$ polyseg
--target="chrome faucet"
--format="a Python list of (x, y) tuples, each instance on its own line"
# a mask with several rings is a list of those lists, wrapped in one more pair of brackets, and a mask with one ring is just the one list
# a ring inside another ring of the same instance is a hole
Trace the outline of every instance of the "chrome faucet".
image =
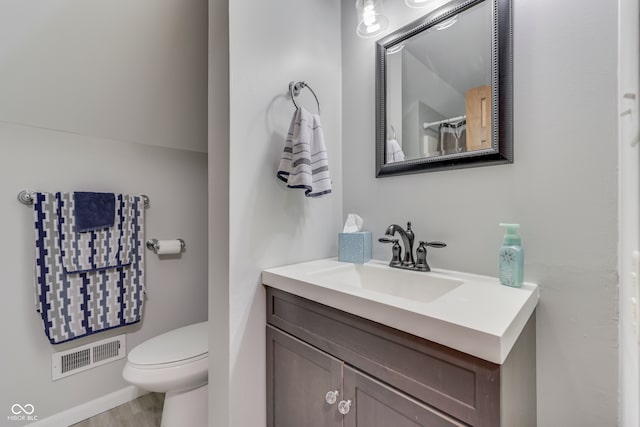
[[(426, 246), (438, 248), (446, 247), (445, 243), (437, 241), (428, 242), (424, 241), (419, 241), (419, 246), (416, 251), (417, 256), (414, 259), (413, 248), (415, 236), (411, 228), (411, 222), (408, 222), (406, 230), (396, 224), (389, 225), (385, 232), (385, 236), (378, 239), (380, 243), (393, 243), (392, 252), (392, 258), (389, 264), (392, 267), (420, 271), (431, 271), (426, 259), (427, 251)], [(403, 241), (403, 248), (399, 246), (398, 239), (393, 238), (397, 232)], [(404, 256), (401, 255), (404, 248)]]

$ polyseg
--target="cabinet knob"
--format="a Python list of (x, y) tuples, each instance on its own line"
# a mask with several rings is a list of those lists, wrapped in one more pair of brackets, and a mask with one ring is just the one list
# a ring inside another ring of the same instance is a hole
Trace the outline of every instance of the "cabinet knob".
[(346, 400), (348, 401), (343, 400), (339, 402), (338, 407), (338, 411), (343, 415), (345, 415), (349, 413), (351, 406), (352, 403), (351, 400)]
[(331, 391), (327, 392), (325, 396), (325, 400), (327, 404), (332, 405), (336, 402), (339, 395), (339, 391), (337, 390), (333, 391)]

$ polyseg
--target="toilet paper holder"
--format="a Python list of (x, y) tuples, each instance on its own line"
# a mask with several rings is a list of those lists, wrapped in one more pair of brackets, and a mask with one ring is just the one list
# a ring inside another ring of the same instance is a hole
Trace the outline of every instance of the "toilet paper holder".
[[(146, 246), (147, 248), (157, 253), (160, 248), (160, 244), (158, 239), (153, 238), (148, 240), (147, 239)], [(180, 238), (178, 238), (174, 240), (177, 240), (180, 244), (180, 253), (184, 251), (186, 247), (185, 241)]]

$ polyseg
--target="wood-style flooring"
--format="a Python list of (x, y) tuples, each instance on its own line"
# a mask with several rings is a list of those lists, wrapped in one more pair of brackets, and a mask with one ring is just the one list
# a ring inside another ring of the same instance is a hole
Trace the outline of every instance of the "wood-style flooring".
[(164, 394), (160, 393), (149, 393), (134, 400), (97, 415), (93, 417), (69, 427), (158, 427), (160, 426), (164, 400)]

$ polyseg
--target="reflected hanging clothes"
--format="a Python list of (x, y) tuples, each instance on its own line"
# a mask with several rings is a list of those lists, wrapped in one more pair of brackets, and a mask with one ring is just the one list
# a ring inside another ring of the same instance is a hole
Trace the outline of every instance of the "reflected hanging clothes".
[(386, 162), (387, 164), (405, 160), (405, 155), (399, 143), (396, 139), (388, 139), (386, 143)]
[(441, 155), (461, 153), (466, 151), (466, 120), (462, 120), (455, 123), (442, 123), (439, 128), (439, 134), (438, 149)]

